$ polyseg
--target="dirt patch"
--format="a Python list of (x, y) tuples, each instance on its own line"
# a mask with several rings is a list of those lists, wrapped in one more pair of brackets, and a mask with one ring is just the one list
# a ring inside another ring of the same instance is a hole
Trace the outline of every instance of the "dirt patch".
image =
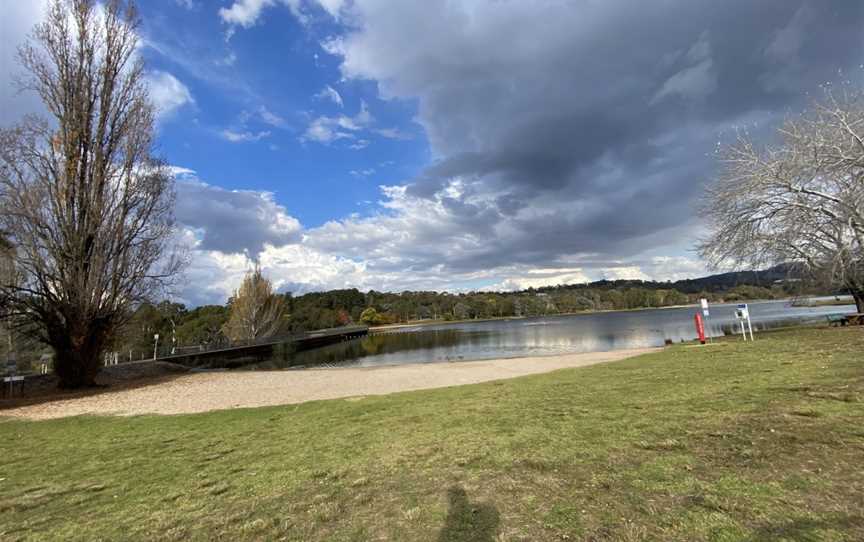
[(54, 397), (51, 401), (5, 409), (0, 415), (36, 419), (45, 419), (87, 414), (110, 414), (121, 415), (194, 413), (213, 410), (298, 403), (315, 400), (386, 394), (403, 391), (455, 386), (510, 378), (618, 360), (650, 352), (656, 349), (632, 349), (617, 351), (451, 363), (413, 364), (368, 368), (314, 369), (301, 370), (195, 373), (175, 375), (157, 382), (150, 380), (148, 384), (120, 389), (110, 388), (99, 393), (73, 397)]
[(58, 390), (58, 379), (54, 374), (40, 375), (28, 375), (21, 386), (16, 385), (13, 397), (7, 397), (8, 389), (3, 390), (4, 395), (0, 401), (0, 416), (7, 409), (59, 400), (85, 397), (163, 383), (189, 372), (190, 368), (169, 362), (145, 360), (104, 367), (96, 379), (98, 387), (82, 390)]

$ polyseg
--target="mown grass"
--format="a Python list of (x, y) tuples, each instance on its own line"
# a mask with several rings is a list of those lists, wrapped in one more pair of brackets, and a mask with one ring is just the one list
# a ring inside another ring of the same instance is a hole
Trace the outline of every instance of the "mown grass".
[(800, 329), (761, 334), (753, 345), (730, 340), (702, 348), (679, 345), (662, 352), (609, 364), (485, 384), (393, 395), (181, 416), (120, 418), (82, 417), (40, 422), (0, 421), (0, 540), (675, 540), (864, 540), (864, 329)]

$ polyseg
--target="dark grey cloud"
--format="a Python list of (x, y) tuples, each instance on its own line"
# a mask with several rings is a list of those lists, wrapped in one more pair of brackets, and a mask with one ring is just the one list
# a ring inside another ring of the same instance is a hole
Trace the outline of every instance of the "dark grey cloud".
[[(414, 99), (437, 160), (409, 183), (405, 196), (438, 204), (435, 219), (421, 219), (423, 205), (398, 210), (416, 217), (401, 224), (399, 239), (385, 243), (396, 257), (372, 263), (386, 269), (443, 263), (457, 272), (520, 263), (554, 262), (579, 254), (611, 261), (636, 255), (662, 243), (676, 244), (692, 234), (693, 202), (714, 172), (713, 149), (736, 126), (757, 122), (763, 128), (800, 109), (825, 83), (850, 78), (860, 81), (864, 50), (864, 3), (854, 0), (729, 0), (683, 0), (660, 2), (394, 2), (356, 0), (351, 19), (355, 25), (327, 47), (343, 57), (342, 72), (348, 77), (376, 80), (383, 96)], [(374, 253), (374, 246), (364, 244), (363, 225), (349, 220), (338, 238), (313, 231), (313, 241), (331, 250), (351, 250), (352, 243)]]
[(225, 253), (246, 253), (255, 260), (266, 244), (278, 246), (300, 241), (301, 226), (297, 220), (289, 215), (284, 207), (275, 202), (271, 193), (243, 190), (228, 190), (198, 181), (191, 172), (180, 170), (177, 187), (176, 219), (183, 225), (196, 231), (199, 242), (196, 248), (200, 250), (213, 250)]

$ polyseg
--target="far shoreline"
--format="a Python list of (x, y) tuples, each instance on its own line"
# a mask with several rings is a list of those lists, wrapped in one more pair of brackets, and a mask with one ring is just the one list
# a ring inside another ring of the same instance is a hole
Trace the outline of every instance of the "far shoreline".
[[(659, 307), (643, 307), (627, 309), (606, 309), (556, 313), (552, 314), (529, 316), (509, 316), (468, 319), (447, 320), (441, 319), (430, 319), (399, 323), (369, 326), (370, 332), (404, 328), (409, 328), (425, 326), (488, 322), (515, 320), (564, 316), (573, 316), (597, 314), (633, 312), (656, 310), (691, 308), (699, 310), (699, 304), (684, 304)], [(712, 303), (711, 306), (717, 306), (736, 305), (741, 303), (790, 302), (795, 298), (786, 298), (777, 299), (755, 299), (717, 303)], [(834, 297), (826, 294), (826, 296), (812, 296), (807, 298)]]

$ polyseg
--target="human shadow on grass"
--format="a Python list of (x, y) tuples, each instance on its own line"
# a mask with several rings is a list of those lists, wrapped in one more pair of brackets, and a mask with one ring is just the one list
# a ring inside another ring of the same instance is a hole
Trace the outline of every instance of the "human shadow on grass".
[(447, 517), (438, 538), (439, 542), (494, 542), (498, 530), (500, 519), (499, 513), (496, 507), (489, 503), (471, 503), (464, 489), (460, 486), (453, 486), (448, 490), (449, 508)]

